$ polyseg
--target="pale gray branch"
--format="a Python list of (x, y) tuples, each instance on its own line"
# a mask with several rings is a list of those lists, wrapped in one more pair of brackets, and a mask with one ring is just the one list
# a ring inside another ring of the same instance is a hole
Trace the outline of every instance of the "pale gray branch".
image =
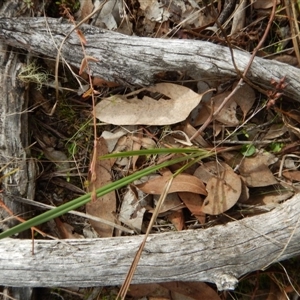
[[(92, 74), (110, 81), (135, 85), (149, 85), (153, 83), (156, 75), (166, 71), (179, 71), (187, 74), (196, 79), (211, 80), (224, 80), (237, 77), (232, 62), (231, 55), (228, 48), (208, 42), (193, 40), (144, 38), (140, 37), (123, 35), (118, 33), (101, 29), (84, 24), (80, 28), (87, 42), (85, 48), (86, 54), (100, 60), (96, 62), (90, 62)], [(66, 35), (75, 27), (69, 23), (61, 23), (59, 19), (43, 18), (1, 18), (0, 23), (0, 38), (10, 45), (28, 50), (30, 52), (44, 55), (55, 58), (57, 54), (57, 49)], [(274, 89), (270, 83), (271, 79), (279, 81), (284, 75), (289, 84), (284, 91), (285, 95), (299, 102), (300, 84), (300, 70), (292, 66), (272, 60), (268, 60), (256, 57), (247, 76), (254, 83), (266, 89)], [(83, 58), (83, 52), (77, 32), (73, 32), (64, 45), (62, 52), (63, 57), (69, 64), (79, 67)], [(234, 55), (238, 68), (243, 72), (250, 58), (250, 53), (235, 50)]]
[[(300, 254), (300, 230), (298, 226), (300, 206), (300, 193), (267, 213), (203, 230), (192, 230), (151, 235), (147, 242), (134, 278), (134, 283), (142, 283), (176, 281), (206, 281), (216, 283), (219, 289), (231, 289), (235, 287), (238, 278), (244, 274), (266, 267), (269, 263), (289, 258)], [(31, 240), (5, 239), (0, 241), (0, 283), (9, 286), (83, 286), (120, 285), (124, 279), (136, 252), (142, 240), (143, 236), (128, 236), (111, 238), (78, 240), (35, 240), (35, 255), (31, 254)]]

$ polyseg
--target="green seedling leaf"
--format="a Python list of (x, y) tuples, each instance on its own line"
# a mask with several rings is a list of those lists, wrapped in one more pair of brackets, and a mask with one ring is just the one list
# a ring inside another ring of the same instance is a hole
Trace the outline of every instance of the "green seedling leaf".
[(241, 152), (245, 157), (249, 157), (254, 155), (256, 152), (256, 147), (252, 144), (246, 144), (248, 145), (243, 145), (242, 149), (241, 147)]
[(280, 152), (282, 149), (284, 145), (283, 143), (273, 142), (275, 143), (271, 143), (270, 146), (270, 150), (275, 153)]

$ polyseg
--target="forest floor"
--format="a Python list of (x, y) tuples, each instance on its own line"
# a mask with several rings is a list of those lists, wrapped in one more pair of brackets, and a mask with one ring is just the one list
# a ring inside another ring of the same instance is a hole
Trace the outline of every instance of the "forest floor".
[[(36, 185), (36, 201), (54, 206), (59, 206), (100, 187), (110, 181), (116, 181), (135, 172), (174, 158), (174, 153), (163, 156), (151, 151), (156, 148), (177, 148), (196, 147), (204, 150), (208, 157), (188, 166), (178, 163), (106, 195), (100, 208), (92, 201), (78, 210), (110, 221), (139, 234), (145, 233), (170, 175), (181, 170), (158, 212), (158, 216), (149, 232), (158, 234), (167, 231), (206, 228), (261, 213), (261, 207), (275, 205), (290, 198), (300, 190), (300, 167), (300, 104), (282, 95), (286, 84), (284, 74), (281, 82), (273, 82), (274, 91), (259, 91), (247, 81), (216, 115), (212, 116), (237, 86), (238, 80), (209, 80), (192, 78), (181, 72), (167, 72), (158, 75), (156, 88), (128, 87), (88, 75), (88, 63), (94, 60), (90, 56), (83, 61), (79, 69), (59, 66), (59, 99), (54, 86), (55, 61), (36, 56), (18, 77), (29, 85), (30, 113), (31, 151), (39, 169)], [(229, 1), (166, 1), (160, 4), (156, 1), (127, 1), (108, 0), (98, 15), (88, 21), (96, 26), (130, 35), (169, 39), (203, 40), (252, 53), (257, 50), (256, 56), (276, 60), (298, 67), (300, 63), (299, 18), (300, 6), (289, 1), (278, 1), (272, 16), (273, 1), (230, 1), (235, 4), (230, 8)], [(244, 276), (235, 291), (218, 292), (214, 285), (206, 283), (215, 293), (214, 299), (299, 299), (300, 283), (300, 260), (296, 257), (281, 264), (275, 264), (265, 271), (258, 271)], [(43, 224), (40, 229), (50, 235), (60, 238), (110, 237), (129, 234), (124, 231), (76, 216), (68, 214)], [(190, 283), (188, 293), (185, 288), (189, 284), (177, 282), (176, 284), (160, 284), (131, 285), (126, 299), (202, 299), (200, 287)], [(119, 287), (104, 287), (85, 289), (43, 289), (43, 299), (114, 299), (118, 293)], [(49, 1), (46, 11), (48, 17), (64, 17), (76, 23), (93, 11), (89, 1), (82, 1), (80, 10), (77, 1)], [(102, 163), (96, 164), (93, 155), (96, 143), (99, 156), (117, 152), (127, 152), (128, 156), (112, 159), (109, 164)], [(107, 103), (113, 98), (121, 102), (111, 110), (107, 109)], [(188, 108), (189, 98), (197, 97), (197, 103)], [(130, 151), (148, 150), (140, 155), (130, 156)], [(127, 106), (128, 99), (135, 100), (135, 106)], [(141, 98), (153, 101), (146, 107)], [(262, 47), (256, 48), (267, 31)], [(160, 107), (156, 105), (158, 100), (168, 102)], [(138, 118), (132, 119), (132, 109), (138, 114)], [(115, 119), (120, 113), (124, 116), (121, 121)], [(109, 173), (103, 175), (103, 166)], [(85, 40), (79, 31), (78, 38)], [(98, 182), (92, 181), (95, 173)], [(273, 18), (270, 28), (267, 23)], [(176, 90), (176, 96), (169, 91)], [(42, 211), (37, 207), (37, 214)]]

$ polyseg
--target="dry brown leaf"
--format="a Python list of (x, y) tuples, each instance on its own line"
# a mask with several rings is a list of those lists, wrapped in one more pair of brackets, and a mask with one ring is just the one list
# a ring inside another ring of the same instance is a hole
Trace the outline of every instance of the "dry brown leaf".
[(252, 107), (255, 101), (255, 97), (256, 98), (254, 89), (247, 84), (245, 82), (235, 93), (232, 97), (232, 100), (236, 102), (240, 107), (243, 113), (243, 116), (244, 120), (249, 111)]
[(158, 22), (163, 23), (161, 22), (167, 21), (170, 16), (169, 9), (161, 5), (160, 4), (158, 1), (154, 0), (139, 0), (140, 5), (140, 9), (144, 11), (145, 18), (149, 20)]
[(98, 62), (99, 60), (91, 56), (86, 56), (82, 59), (81, 64), (79, 70), (79, 75), (80, 75), (84, 72), (87, 67), (89, 61)]
[[(215, 291), (209, 286), (205, 283), (201, 282), (186, 282), (172, 281), (174, 282), (163, 283), (159, 284), (162, 286), (169, 289), (172, 293), (172, 297), (174, 293), (178, 293), (182, 295), (189, 297), (189, 299), (193, 299), (198, 300), (198, 299), (215, 300), (221, 300), (216, 291)], [(175, 298), (178, 299), (183, 299), (181, 298)], [(174, 297), (171, 298), (174, 299)]]
[[(223, 124), (230, 126), (235, 126), (239, 124), (239, 122), (237, 118), (236, 117), (236, 109), (237, 105), (235, 101), (231, 98), (222, 109), (215, 117), (216, 120)], [(212, 98), (214, 111), (216, 111), (223, 102), (226, 97), (231, 93), (229, 92), (224, 92)]]
[(239, 169), (240, 173), (244, 178), (248, 187), (261, 187), (270, 185), (277, 184), (277, 180), (276, 179), (270, 170), (268, 166), (276, 161), (276, 158), (270, 153), (265, 152), (263, 153), (259, 153), (254, 157), (248, 157), (243, 159), (240, 164)]
[(63, 222), (58, 218), (55, 218), (55, 223), (61, 239), (79, 239), (84, 237), (74, 231), (74, 227), (71, 225), (67, 223)]
[(179, 192), (178, 194), (181, 199), (192, 214), (194, 216), (195, 216), (200, 223), (200, 224), (204, 224), (205, 222), (205, 220), (206, 214), (202, 212), (202, 207), (203, 201), (202, 197), (198, 194), (191, 193), (187, 192)]
[(287, 131), (288, 130), (286, 126), (282, 124), (272, 124), (264, 137), (265, 140), (268, 140), (277, 138), (283, 136)]
[(241, 190), (242, 186), (240, 177), (231, 169), (226, 169), (225, 171), (221, 172), (219, 176), (215, 176), (210, 179), (209, 180), (206, 187), (208, 195), (205, 199), (202, 207), (202, 211), (207, 214), (213, 215), (217, 215), (222, 213), (226, 211), (236, 204), (241, 194)]
[(167, 219), (174, 225), (177, 231), (182, 231), (184, 229), (184, 225), (185, 221), (183, 211), (181, 208), (180, 210), (171, 212), (171, 213), (167, 215)]
[(208, 104), (203, 104), (198, 114), (193, 123), (194, 126), (196, 127), (201, 125), (205, 123), (208, 118), (210, 117), (211, 111)]
[(131, 284), (127, 294), (129, 296), (134, 297), (134, 299), (139, 299), (143, 297), (149, 297), (154, 296), (163, 298), (167, 298), (168, 297), (170, 293), (168, 289), (156, 283), (152, 283), (148, 284)]
[[(114, 223), (115, 222), (116, 202), (116, 197), (114, 192), (111, 192), (101, 197), (98, 197), (95, 201), (91, 201), (86, 204), (86, 212), (94, 216), (110, 221)], [(96, 176), (96, 181), (91, 183), (89, 187), (89, 191), (99, 188), (111, 182), (111, 166), (109, 160), (101, 160), (97, 159), (95, 168)], [(113, 234), (113, 228), (105, 224), (95, 221), (91, 220), (90, 222), (93, 227), (100, 237), (111, 237)], [(106, 142), (102, 137), (97, 142), (97, 152), (95, 156), (97, 158), (108, 153)]]
[(94, 77), (92, 81), (92, 82), (94, 86), (103, 87), (116, 87), (120, 85), (120, 84), (113, 82), (107, 81), (103, 79), (98, 77)]
[(292, 181), (295, 181), (300, 182), (300, 171), (291, 171), (287, 170), (283, 172), (283, 176), (288, 179)]
[(229, 165), (223, 162), (211, 161), (206, 163), (205, 163), (197, 168), (194, 173), (194, 177), (195, 176), (205, 183), (206, 183), (214, 176), (219, 174), (227, 169), (232, 169)]
[(246, 184), (245, 180), (242, 176), (241, 178), (242, 187), (241, 190), (241, 194), (238, 201), (240, 203), (246, 203), (249, 199), (250, 195), (249, 193), (249, 189)]
[(272, 189), (263, 190), (260, 194), (256, 193), (255, 195), (251, 195), (249, 199), (248, 203), (251, 203), (251, 205), (272, 205), (277, 204), (290, 198), (294, 193), (287, 189), (283, 187), (278, 187), (278, 190), (274, 190), (273, 186)]
[[(253, 5), (254, 9), (267, 9), (272, 8), (273, 4), (273, 0), (258, 0), (254, 1)], [(280, 4), (280, 0), (277, 0), (276, 3), (277, 5)]]
[(102, 132), (101, 137), (103, 137), (105, 140), (108, 148), (108, 152), (110, 153), (113, 152), (114, 149), (117, 144), (118, 140), (122, 137), (126, 135), (128, 133), (125, 129), (121, 128), (120, 128), (115, 131), (116, 132), (104, 131)]
[[(186, 174), (180, 174), (175, 177), (169, 190), (169, 193), (180, 192), (190, 192), (198, 194), (206, 195), (207, 193), (203, 182), (196, 177), (192, 175)], [(166, 184), (170, 177), (169, 173), (168, 175), (159, 177), (148, 181), (144, 183), (136, 185), (137, 188), (148, 194), (155, 194), (160, 195), (163, 191)]]
[(92, 0), (79, 0), (80, 2), (80, 8), (78, 12), (76, 13), (77, 21), (81, 21), (82, 20), (86, 17), (92, 13), (94, 6)]
[[(190, 123), (186, 122), (185, 123), (183, 130), (187, 135), (190, 139), (197, 131)], [(194, 139), (193, 142), (195, 142), (201, 146), (201, 147), (206, 148), (210, 147), (210, 145), (201, 135), (197, 135)]]
[(142, 89), (152, 93), (158, 93), (166, 96), (171, 99), (161, 99), (157, 100), (148, 96), (144, 96), (141, 100), (136, 96), (142, 91), (140, 90), (136, 91), (127, 95), (117, 95), (106, 98), (96, 105), (95, 110), (96, 117), (101, 121), (116, 125), (132, 125), (136, 124), (151, 125), (167, 125), (180, 122), (186, 119), (191, 111), (199, 104), (203, 95), (198, 94), (186, 87), (179, 85), (168, 83), (161, 83), (145, 89)]
[[(143, 138), (143, 134), (141, 130), (139, 130), (132, 135), (130, 137), (132, 140), (132, 150), (135, 151), (140, 150), (142, 146), (142, 143), (139, 141)], [(136, 170), (136, 163), (139, 157), (140, 156), (132, 156), (131, 164), (134, 171)]]
[(85, 45), (87, 44), (86, 38), (85, 37), (81, 30), (77, 29), (76, 28), (76, 32), (82, 44)]
[[(181, 209), (185, 207), (179, 197), (177, 193), (170, 193), (168, 194), (167, 194), (160, 208), (159, 212), (160, 214), (171, 211), (176, 211)], [(155, 204), (159, 201), (160, 195), (154, 195), (153, 198)], [(154, 209), (149, 209), (149, 212), (152, 213), (156, 210)]]

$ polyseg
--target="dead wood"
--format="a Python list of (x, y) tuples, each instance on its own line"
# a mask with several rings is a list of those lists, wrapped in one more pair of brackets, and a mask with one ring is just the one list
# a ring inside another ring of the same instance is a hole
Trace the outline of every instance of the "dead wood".
[[(300, 198), (299, 194), (266, 214), (207, 229), (165, 233), (150, 236), (135, 275), (134, 283), (164, 282), (177, 280), (188, 281), (206, 281), (216, 283), (220, 290), (234, 288), (239, 277), (249, 272), (261, 269), (271, 263), (289, 258), (300, 254), (299, 238), (300, 234), (299, 224)], [(78, 240), (51, 241), (43, 240), (35, 241), (35, 255), (31, 255), (31, 240), (5, 239), (0, 241), (0, 283), (6, 286), (33, 287), (118, 285), (122, 283), (141, 240), (141, 236)], [(154, 82), (156, 74), (166, 71), (177, 71), (184, 72), (196, 79), (229, 79), (237, 77), (227, 48), (207, 42), (184, 40), (171, 40), (131, 37), (85, 25), (80, 26), (87, 41), (86, 54), (100, 60), (91, 64), (92, 73), (107, 80), (134, 85), (149, 85)], [(35, 18), (1, 18), (0, 23), (1, 56), (0, 83), (1, 104), (0, 109), (1, 133), (0, 131), (1, 166), (9, 166), (6, 172), (12, 171), (12, 175), (5, 179), (4, 186), (7, 192), (20, 196), (33, 198), (34, 184), (34, 171), (28, 161), (27, 142), (27, 104), (23, 97), (26, 89), (15, 79), (20, 66), (18, 58), (6, 45), (22, 48), (39, 55), (56, 58), (57, 49), (67, 33), (72, 30), (73, 25), (60, 23), (57, 19)], [(300, 88), (300, 71), (296, 68), (278, 62), (256, 58), (248, 75), (251, 81), (267, 89), (271, 89), (270, 80), (286, 76), (289, 84), (285, 90), (286, 95), (297, 101)], [(62, 49), (62, 57), (71, 65), (79, 67), (83, 57), (81, 45), (76, 33), (72, 33)], [(238, 67), (242, 70), (247, 64), (250, 57), (248, 53), (235, 50), (235, 57)]]
[[(25, 58), (13, 51), (11, 47), (4, 41), (0, 39), (0, 148), (1, 192), (4, 190), (8, 193), (16, 196), (32, 198), (35, 192), (35, 164), (30, 158), (30, 152), (28, 146), (28, 119), (27, 110), (28, 106), (26, 94), (26, 86), (16, 79), (22, 65), (21, 60)], [(4, 194), (0, 193), (0, 198), (13, 214), (25, 218), (30, 216), (28, 212), (30, 208), (26, 205), (13, 201)], [(14, 16), (21, 10), (24, 4), (23, 1), (15, 0), (11, 1), (2, 1), (0, 5), (0, 16)], [(19, 288), (14, 284), (9, 292), (14, 299), (19, 299), (24, 300), (31, 299), (32, 293), (32, 288), (27, 287)], [(8, 214), (4, 209), (0, 208), (0, 230), (4, 230), (17, 224), (17, 221)], [(28, 232), (19, 234), (19, 238), (28, 238)], [(4, 223), (3, 219), (11, 218)], [(1, 286), (4, 283), (0, 281)]]
[[(236, 72), (233, 66), (231, 55), (228, 48), (208, 42), (191, 40), (142, 38), (133, 36), (128, 36), (83, 24), (80, 28), (86, 39), (86, 55), (94, 57), (100, 61), (90, 63), (93, 75), (123, 84), (138, 85), (149, 85), (153, 83), (157, 74), (167, 71), (180, 71), (196, 79), (209, 80), (219, 80), (223, 82), (227, 79), (236, 78)], [(21, 48), (37, 54), (55, 58), (57, 53), (57, 49), (66, 35), (74, 28), (72, 24), (49, 18), (5, 18), (0, 20), (0, 39), (12, 46)], [(249, 80), (265, 89), (273, 89), (271, 79), (278, 81), (284, 76), (289, 84), (284, 91), (285, 95), (299, 102), (300, 82), (300, 70), (292, 66), (272, 60), (268, 60), (260, 58), (255, 58), (248, 75)], [(77, 34), (74, 31), (64, 44), (62, 55), (66, 62), (74, 66), (79, 67), (83, 58), (82, 48)], [(249, 53), (235, 50), (234, 55), (238, 68), (243, 71), (247, 64), (250, 57)]]
[[(219, 290), (234, 288), (239, 277), (249, 272), (262, 269), (272, 263), (292, 257), (300, 254), (299, 240), (300, 236), (299, 218), (300, 204), (300, 193), (267, 213), (203, 230), (192, 230), (151, 235), (148, 240), (137, 269), (133, 283), (148, 283), (174, 281), (206, 281), (216, 283)], [(3, 239), (0, 244), (0, 283), (10, 286), (71, 286), (82, 286), (120, 285), (124, 279), (133, 258), (142, 240), (142, 236), (129, 236), (112, 238), (76, 240), (35, 240), (35, 254), (31, 255), (31, 240)]]

